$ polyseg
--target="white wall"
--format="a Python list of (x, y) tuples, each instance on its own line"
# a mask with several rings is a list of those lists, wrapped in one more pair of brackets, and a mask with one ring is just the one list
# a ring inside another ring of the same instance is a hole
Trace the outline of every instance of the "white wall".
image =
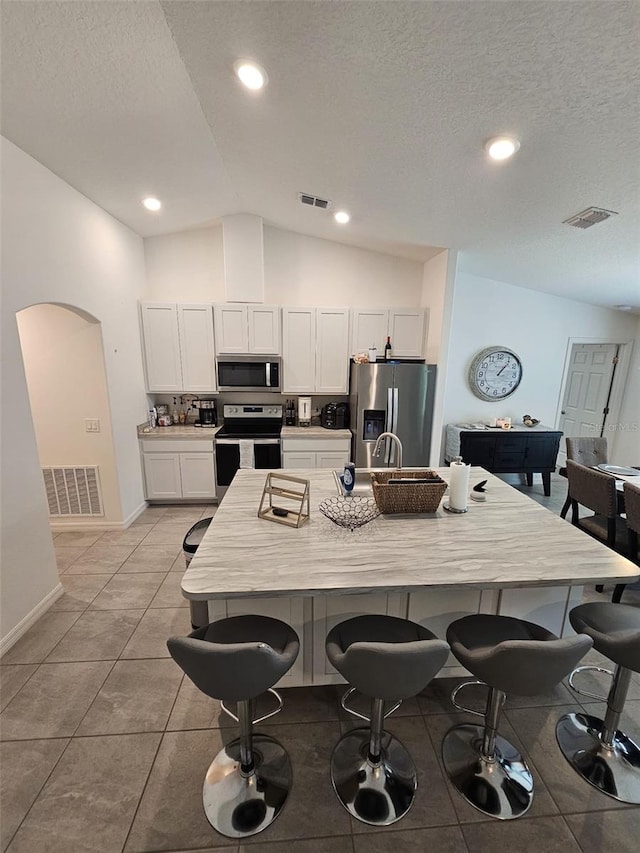
[[(25, 309), (17, 315), (19, 333), (40, 462), (41, 466), (98, 466), (103, 502), (104, 517), (95, 520), (118, 523), (122, 516), (105, 373), (101, 325), (94, 319), (58, 305), (40, 304)], [(100, 432), (86, 432), (85, 418), (99, 419)]]
[(610, 442), (612, 433), (615, 433), (614, 448), (612, 459), (613, 464), (628, 465), (640, 465), (640, 317), (636, 317), (636, 322), (634, 346), (619, 420), (609, 426), (605, 434)]
[[(479, 421), (492, 417), (508, 416), (519, 422), (526, 412), (546, 425), (555, 426), (563, 373), (569, 338), (597, 338), (614, 343), (626, 343), (633, 340), (637, 333), (636, 318), (617, 311), (597, 307), (475, 276), (459, 271), (456, 277), (444, 405), (444, 423)], [(467, 383), (468, 368), (475, 354), (483, 348), (494, 344), (506, 345), (520, 355), (523, 365), (523, 377), (520, 385), (514, 394), (501, 403), (483, 401), (473, 395)], [(624, 396), (626, 401), (632, 389), (628, 386)]]
[[(423, 263), (303, 235), (269, 226), (264, 227), (265, 299), (267, 303), (288, 305), (417, 306), (421, 304), (423, 289)], [(223, 274), (222, 227), (216, 225), (198, 230), (144, 239), (147, 277), (143, 298), (149, 301), (226, 302)]]
[(112, 415), (112, 427), (123, 517), (134, 514), (144, 500), (135, 424), (145, 420), (146, 410), (136, 303), (142, 291), (145, 267), (141, 239), (10, 142), (1, 139), (2, 191), (2, 276), (3, 298), (2, 325), (2, 547), (0, 629), (3, 639), (55, 588), (58, 580), (18, 334), (16, 312), (33, 304), (51, 302), (74, 306), (96, 317), (102, 324), (107, 382)]

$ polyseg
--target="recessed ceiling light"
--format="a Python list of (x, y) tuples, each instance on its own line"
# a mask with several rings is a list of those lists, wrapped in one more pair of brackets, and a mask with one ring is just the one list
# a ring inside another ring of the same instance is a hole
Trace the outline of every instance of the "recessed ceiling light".
[(485, 148), (490, 157), (495, 160), (499, 161), (507, 159), (514, 155), (520, 149), (520, 143), (517, 139), (509, 137), (496, 137), (487, 141)]
[(162, 206), (161, 201), (156, 198), (152, 197), (147, 197), (142, 202), (144, 206), (147, 210), (155, 212), (160, 210)]
[(257, 91), (263, 88), (266, 84), (268, 80), (266, 70), (256, 63), (240, 60), (234, 64), (234, 69), (237, 76), (245, 87), (253, 91)]
[(621, 305), (616, 305), (615, 308), (621, 311), (628, 311), (632, 310), (632, 306), (631, 305), (623, 304), (619, 304)]
[(335, 221), (340, 224), (347, 224), (351, 218), (350, 214), (345, 211), (337, 211), (334, 215)]

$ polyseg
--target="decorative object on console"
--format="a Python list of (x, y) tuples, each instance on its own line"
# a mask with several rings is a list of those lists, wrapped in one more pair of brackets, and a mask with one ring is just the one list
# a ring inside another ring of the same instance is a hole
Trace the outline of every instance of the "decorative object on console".
[(531, 415), (525, 414), (522, 419), (523, 424), (528, 427), (532, 427), (540, 423), (539, 419), (533, 418)]
[(472, 392), (481, 399), (491, 401), (502, 400), (514, 393), (521, 381), (523, 372), (521, 358), (513, 351), (506, 347), (495, 345), (481, 350), (474, 358), (469, 369), (468, 380)]
[(510, 416), (505, 418), (496, 418), (496, 427), (508, 430), (512, 428), (512, 424)]

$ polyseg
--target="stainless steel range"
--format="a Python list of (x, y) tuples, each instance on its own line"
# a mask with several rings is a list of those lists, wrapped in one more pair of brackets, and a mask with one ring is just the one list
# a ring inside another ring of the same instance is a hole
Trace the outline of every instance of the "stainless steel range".
[(255, 405), (237, 404), (223, 406), (224, 424), (215, 436), (216, 476), (216, 491), (218, 499), (221, 500), (239, 468), (250, 468), (272, 470), (281, 469), (281, 457), (280, 438), (283, 416), (283, 405), (259, 404)]

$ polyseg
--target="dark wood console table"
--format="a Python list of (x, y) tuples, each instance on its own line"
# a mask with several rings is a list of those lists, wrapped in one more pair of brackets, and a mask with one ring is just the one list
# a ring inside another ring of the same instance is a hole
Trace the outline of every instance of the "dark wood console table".
[(510, 430), (494, 429), (467, 429), (454, 425), (448, 425), (445, 457), (449, 462), (456, 455), (460, 455), (465, 463), (482, 467), (493, 473), (525, 473), (528, 486), (533, 484), (533, 473), (541, 473), (545, 495), (550, 496), (550, 475), (555, 471), (557, 454), (563, 433), (540, 425), (532, 428), (517, 426)]

